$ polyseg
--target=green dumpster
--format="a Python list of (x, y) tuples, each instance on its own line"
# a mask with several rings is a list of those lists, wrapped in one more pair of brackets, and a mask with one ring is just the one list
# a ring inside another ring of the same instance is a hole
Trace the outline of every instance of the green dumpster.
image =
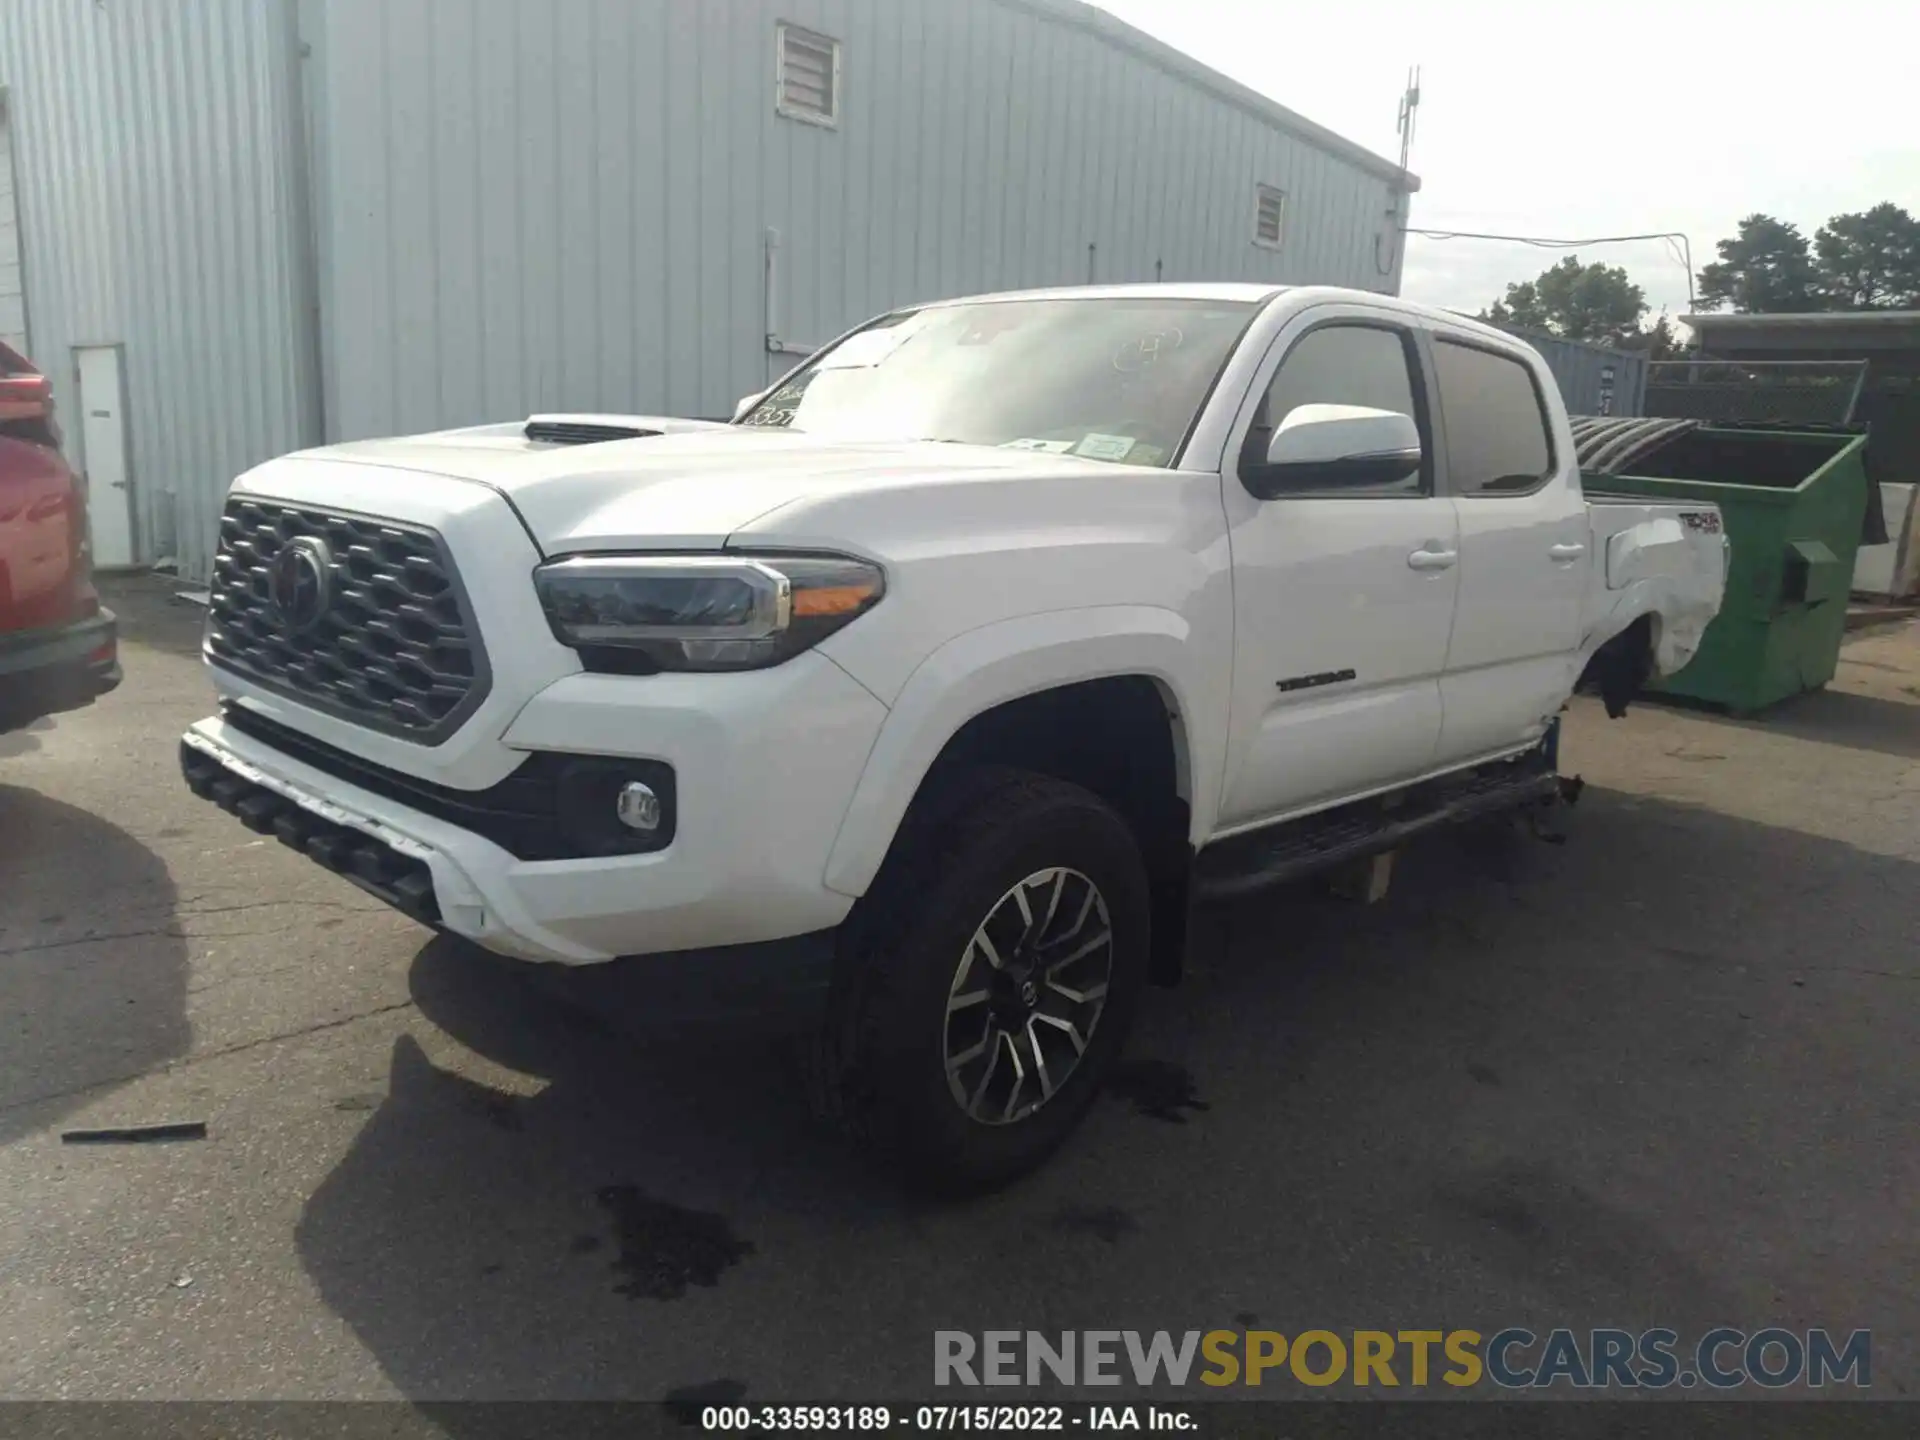
[(1655, 688), (1740, 713), (1761, 709), (1794, 694), (1823, 687), (1834, 676), (1844, 633), (1851, 577), (1869, 501), (1864, 459), (1867, 436), (1855, 427), (1739, 425), (1667, 420), (1575, 422), (1583, 472), (1589, 455), (1600, 455), (1602, 473), (1586, 477), (1590, 489), (1662, 500), (1714, 501), (1721, 511), (1731, 550), (1726, 597), (1693, 662)]

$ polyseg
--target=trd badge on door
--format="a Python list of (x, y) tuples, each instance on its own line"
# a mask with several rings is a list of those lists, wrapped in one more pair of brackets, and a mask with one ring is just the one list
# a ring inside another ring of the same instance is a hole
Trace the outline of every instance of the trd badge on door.
[(1351, 668), (1337, 671), (1287, 678), (1276, 682), (1277, 690), (1288, 692), (1348, 682), (1357, 679), (1356, 671)]

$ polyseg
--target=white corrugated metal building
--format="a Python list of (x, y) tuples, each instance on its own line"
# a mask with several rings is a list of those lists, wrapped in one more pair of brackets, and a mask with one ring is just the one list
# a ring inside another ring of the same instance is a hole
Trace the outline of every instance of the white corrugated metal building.
[(1078, 0), (126, 0), (6, 0), (0, 7), (1, 158), (10, 155), (19, 244), (0, 256), (0, 330), (10, 323), (5, 277), (21, 273), (26, 348), (56, 381), (70, 446), (84, 467), (123, 430), (133, 510), (124, 555), (102, 560), (177, 557), (185, 574), (205, 575), (223, 487), (241, 468), (305, 444), (567, 409), (721, 415), (816, 344), (877, 311), (918, 300), (1017, 286), (1164, 277), (1338, 283), (1396, 292), (1411, 176)]
[(23, 276), (20, 260), (18, 213), (13, 190), (14, 183), (9, 124), (6, 116), (4, 95), (0, 93), (0, 341), (22, 352), (28, 346)]

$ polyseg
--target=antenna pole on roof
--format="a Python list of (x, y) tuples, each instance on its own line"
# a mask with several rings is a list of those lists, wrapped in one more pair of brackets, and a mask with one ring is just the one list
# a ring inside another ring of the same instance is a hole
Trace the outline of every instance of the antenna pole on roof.
[[(1409, 165), (1417, 111), (1420, 100), (1420, 68), (1416, 66), (1409, 68), (1406, 87), (1399, 103), (1397, 126), (1401, 142), (1399, 157), (1400, 183), (1389, 188), (1385, 213), (1388, 232), (1377, 233), (1374, 242), (1374, 262), (1377, 272), (1383, 276), (1392, 276), (1398, 261), (1394, 247), (1399, 244), (1399, 234), (1406, 230), (1406, 216), (1403, 210), (1409, 191)], [(1381, 257), (1385, 241), (1386, 258)]]
[(1421, 99), (1420, 86), (1420, 68), (1416, 66), (1409, 69), (1407, 85), (1400, 103), (1398, 115), (1398, 131), (1401, 141), (1399, 167), (1405, 173), (1409, 168), (1410, 155), (1416, 127), (1416, 113)]

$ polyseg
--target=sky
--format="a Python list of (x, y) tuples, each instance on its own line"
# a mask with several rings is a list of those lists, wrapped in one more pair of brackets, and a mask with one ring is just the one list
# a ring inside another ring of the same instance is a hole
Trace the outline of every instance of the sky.
[[(1920, 87), (1912, 79), (1920, 35), (1920, 9), (1910, 0), (1831, 0), (1790, 6), (1771, 0), (1608, 0), (1594, 4), (1344, 0), (1327, 4), (1258, 0), (1095, 0), (1103, 9), (1390, 160), (1398, 157), (1397, 107), (1410, 65), (1421, 66), (1421, 99), (1410, 167), (1420, 180), (1411, 226), (1568, 239), (1677, 230), (1688, 234), (1696, 272), (1746, 215), (1760, 210), (1796, 224), (1809, 236), (1831, 216), (1890, 200), (1920, 214)], [(1623, 267), (1644, 289), (1653, 312), (1687, 313), (1687, 273), (1660, 240), (1552, 251), (1508, 243), (1409, 237), (1401, 293), (1410, 298), (1474, 312), (1569, 253)]]

